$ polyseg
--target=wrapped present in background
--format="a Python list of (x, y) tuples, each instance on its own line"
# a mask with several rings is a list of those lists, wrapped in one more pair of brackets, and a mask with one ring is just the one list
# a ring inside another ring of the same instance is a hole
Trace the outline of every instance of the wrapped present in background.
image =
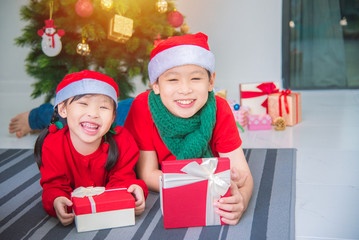
[(267, 114), (268, 112), (268, 105), (267, 101), (268, 99), (268, 95), (274, 93), (279, 93), (279, 83), (275, 82), (266, 82), (264, 83), (250, 83), (240, 84), (240, 106), (249, 106), (249, 113), (254, 115)]
[(234, 101), (228, 101), (229, 104), (233, 113), (236, 123), (240, 125), (243, 129), (247, 124), (247, 120), (249, 109), (247, 106), (241, 106), (237, 103)]
[(108, 35), (108, 39), (118, 42), (124, 43), (132, 36), (133, 28), (133, 20), (129, 18), (127, 18), (117, 14), (115, 14), (113, 18), (110, 21), (110, 23)]
[(249, 115), (248, 118), (248, 130), (266, 130), (271, 129), (271, 125), (272, 121), (271, 117), (267, 114), (264, 114), (260, 115)]
[(227, 90), (226, 89), (223, 89), (219, 90), (215, 90), (215, 95), (221, 97), (225, 99), (227, 98)]
[(75, 223), (78, 232), (90, 231), (95, 230), (125, 226), (134, 225), (135, 223), (135, 214), (134, 210), (135, 206), (135, 200), (131, 193), (127, 192), (127, 188), (110, 189), (106, 189), (103, 187), (89, 187), (87, 188), (81, 187), (76, 189), (72, 193), (73, 211), (75, 214)]
[(162, 170), (163, 174), (160, 183), (160, 190), (161, 204), (163, 215), (164, 228), (171, 228), (194, 227), (198, 226), (219, 225), (224, 224), (215, 212), (216, 208), (213, 205), (214, 201), (218, 201), (223, 196), (230, 196), (230, 162), (228, 158), (206, 158), (202, 159), (164, 161), (162, 164)]
[(289, 90), (284, 90), (279, 93), (269, 95), (268, 100), (268, 114), (274, 119), (281, 117), (283, 118), (287, 126), (293, 126), (301, 122), (302, 115), (301, 112), (301, 93), (293, 93)]

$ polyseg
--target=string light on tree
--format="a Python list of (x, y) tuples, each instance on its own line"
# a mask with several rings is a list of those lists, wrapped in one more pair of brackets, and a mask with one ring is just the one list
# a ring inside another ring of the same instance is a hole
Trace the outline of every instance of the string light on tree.
[(102, 9), (108, 11), (112, 9), (113, 4), (113, 0), (101, 0), (101, 5)]
[(81, 17), (86, 18), (91, 16), (93, 12), (93, 5), (91, 1), (89, 0), (78, 0), (75, 5), (75, 10), (77, 14)]
[(163, 13), (167, 12), (168, 6), (168, 4), (166, 0), (157, 0), (156, 4), (157, 10), (159, 13)]
[(87, 56), (89, 55), (91, 51), (89, 46), (86, 42), (86, 38), (83, 37), (82, 40), (82, 42), (77, 45), (77, 50), (76, 48), (77, 53), (83, 56)]

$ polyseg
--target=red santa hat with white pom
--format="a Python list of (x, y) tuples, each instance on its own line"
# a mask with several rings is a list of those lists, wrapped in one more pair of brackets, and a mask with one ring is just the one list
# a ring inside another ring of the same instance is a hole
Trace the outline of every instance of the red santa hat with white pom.
[(77, 95), (88, 94), (101, 94), (106, 95), (113, 99), (117, 106), (117, 100), (119, 96), (119, 91), (118, 86), (114, 80), (110, 77), (101, 73), (87, 70), (83, 71), (69, 74), (61, 81), (57, 87), (55, 101), (54, 106), (60, 103), (69, 98)]
[(177, 36), (169, 38), (165, 40), (158, 44), (156, 48), (152, 50), (151, 55), (150, 61), (148, 67), (150, 82), (152, 84), (156, 82), (159, 76), (169, 69), (174, 67), (183, 65), (192, 64), (200, 66), (208, 70), (212, 74), (215, 68), (215, 59), (214, 55), (210, 50), (207, 42), (208, 38), (206, 34), (200, 33), (195, 34), (189, 34), (181, 36)]

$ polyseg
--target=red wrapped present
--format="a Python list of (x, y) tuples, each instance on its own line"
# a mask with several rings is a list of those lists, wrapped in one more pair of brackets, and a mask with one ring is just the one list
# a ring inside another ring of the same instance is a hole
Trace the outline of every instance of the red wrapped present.
[(250, 110), (250, 112), (248, 113), (255, 115), (259, 115), (268, 113), (268, 95), (274, 93), (278, 93), (279, 91), (279, 83), (275, 82), (267, 82), (263, 83), (250, 83), (240, 84), (240, 105), (243, 106), (248, 106)]
[(266, 130), (271, 129), (271, 125), (272, 121), (271, 117), (267, 114), (262, 114), (264, 115), (249, 115), (248, 120), (248, 130)]
[(135, 224), (135, 214), (134, 210), (135, 206), (135, 200), (131, 193), (127, 192), (127, 188), (110, 189), (106, 189), (103, 187), (89, 187), (87, 188), (82, 187), (75, 189), (72, 193), (73, 211), (75, 214), (75, 222), (78, 232), (89, 231), (110, 228), (133, 225)]
[(279, 117), (281, 117), (284, 119), (287, 126), (293, 126), (301, 122), (302, 115), (301, 112), (301, 93), (293, 93), (289, 90), (284, 90), (279, 93), (269, 95), (268, 102), (268, 113), (272, 118), (274, 120)]
[(216, 208), (212, 205), (221, 198), (230, 196), (230, 160), (227, 158), (206, 158), (202, 159), (164, 161), (162, 164), (162, 170), (163, 174), (160, 183), (161, 206), (163, 213), (164, 228), (176, 228), (215, 225), (224, 225), (219, 216), (215, 212)]

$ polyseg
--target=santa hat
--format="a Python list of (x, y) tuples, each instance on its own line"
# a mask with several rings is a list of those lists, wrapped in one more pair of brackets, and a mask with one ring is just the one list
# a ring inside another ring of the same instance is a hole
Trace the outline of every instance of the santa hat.
[(45, 20), (45, 27), (44, 25), (43, 29), (50, 28), (57, 28), (56, 24), (55, 26), (54, 24), (54, 20), (52, 19), (48, 19), (50, 20)]
[(156, 48), (152, 50), (151, 55), (150, 61), (148, 67), (149, 77), (151, 85), (157, 80), (160, 75), (169, 69), (174, 67), (188, 64), (192, 64), (200, 66), (206, 69), (212, 73), (214, 72), (215, 64), (215, 59), (214, 55), (210, 50), (207, 42), (208, 38), (206, 34), (200, 33), (195, 34), (189, 34), (181, 36), (177, 36), (169, 38), (158, 44)]
[(83, 71), (66, 75), (64, 79), (61, 81), (57, 87), (55, 101), (54, 107), (55, 106), (60, 103), (69, 98), (77, 95), (86, 94), (102, 94), (108, 96), (114, 100), (117, 106), (117, 100), (119, 96), (119, 90), (117, 85), (115, 81), (110, 77), (100, 73), (87, 70)]

